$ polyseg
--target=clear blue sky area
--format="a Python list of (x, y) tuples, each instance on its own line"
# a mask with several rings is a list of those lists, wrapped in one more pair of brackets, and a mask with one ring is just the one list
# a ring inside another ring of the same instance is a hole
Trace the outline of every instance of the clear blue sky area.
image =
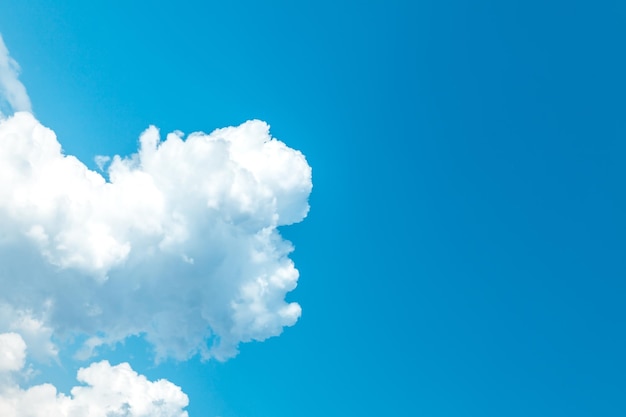
[[(313, 169), (311, 212), (303, 223), (281, 229), (297, 250), (291, 256), (300, 272), (299, 286), (287, 298), (302, 304), (302, 318), (279, 337), (242, 346), (240, 355), (224, 363), (194, 360), (153, 365), (144, 341), (132, 340), (109, 355), (154, 379), (167, 377), (190, 395), (190, 417), (425, 416), (626, 416), (626, 98), (626, 4), (618, 1), (282, 1), (178, 2), (1, 0), (0, 32), (19, 65), (38, 120), (55, 130), (65, 150), (94, 167), (93, 156), (135, 153), (138, 135), (151, 123), (163, 131), (207, 131), (257, 118), (269, 122), (274, 136), (304, 153)], [(74, 372), (68, 358), (64, 369), (49, 372), (72, 383)]]

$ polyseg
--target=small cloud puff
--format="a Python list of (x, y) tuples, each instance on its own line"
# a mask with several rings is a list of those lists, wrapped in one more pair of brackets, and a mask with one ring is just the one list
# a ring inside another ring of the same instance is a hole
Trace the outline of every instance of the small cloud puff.
[[(36, 334), (52, 329), (60, 336), (79, 333), (98, 338), (99, 343), (114, 343), (130, 335), (143, 334), (155, 347), (157, 359), (170, 356), (183, 360), (197, 353), (222, 360), (236, 354), (238, 343), (263, 339), (280, 334), (284, 326), (294, 325), (300, 315), (300, 305), (284, 301), (286, 293), (294, 289), (299, 275), (288, 255), (293, 247), (282, 239), (276, 228), (303, 220), (308, 211), (308, 197), (312, 189), (311, 170), (303, 155), (270, 136), (267, 123), (252, 120), (239, 126), (216, 130), (212, 134), (192, 133), (185, 140), (180, 132), (170, 133), (163, 142), (155, 126), (141, 134), (139, 152), (129, 158), (113, 157), (107, 169), (108, 180), (72, 156), (64, 155), (54, 133), (39, 123), (31, 113), (20, 112), (0, 122), (0, 270), (0, 304), (12, 311), (25, 311), (41, 320), (30, 324)], [(108, 160), (99, 158), (102, 168)], [(54, 350), (53, 345), (38, 350)]]
[(42, 384), (23, 389), (12, 378), (17, 373), (23, 370), (26, 347), (24, 340), (16, 333), (2, 333), (0, 337), (0, 415), (4, 417), (78, 417), (101, 417), (108, 416), (141, 417), (187, 417), (188, 413), (184, 409), (188, 404), (188, 398), (179, 387), (166, 380), (150, 381), (144, 376), (137, 374), (126, 362), (112, 367), (108, 361), (95, 363), (78, 371), (77, 380), (85, 385), (73, 387), (69, 396), (57, 392), (56, 388), (50, 384)]
[(15, 371), (21, 370), (24, 365), (26, 353), (26, 344), (20, 335), (16, 333), (0, 333), (0, 372)]

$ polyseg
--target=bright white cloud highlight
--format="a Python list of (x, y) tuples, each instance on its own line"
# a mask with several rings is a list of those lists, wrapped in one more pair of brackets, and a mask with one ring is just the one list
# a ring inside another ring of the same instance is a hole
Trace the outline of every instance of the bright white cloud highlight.
[(13, 371), (19, 370), (24, 366), (26, 353), (26, 344), (20, 335), (16, 333), (2, 333), (0, 336), (0, 372)]
[(0, 103), (0, 116), (2, 116), (2, 111), (8, 112), (15, 111), (31, 111), (31, 103), (25, 87), (18, 79), (19, 71), (19, 66), (15, 60), (10, 55), (1, 35), (0, 36), (0, 101), (6, 101), (6, 103)]
[(173, 356), (182, 360), (196, 353), (221, 359), (235, 355), (239, 343), (279, 335), (284, 327), (293, 325), (300, 316), (300, 305), (286, 302), (285, 295), (297, 285), (298, 273), (288, 255), (293, 248), (277, 232), (277, 227), (301, 221), (307, 214), (312, 172), (303, 155), (270, 136), (267, 123), (252, 120), (239, 126), (216, 130), (212, 134), (194, 133), (184, 139), (177, 131), (161, 141), (158, 130), (152, 126), (141, 135), (139, 152), (127, 159), (114, 156), (107, 170), (108, 180), (73, 157), (64, 155), (53, 131), (41, 125), (30, 113), (20, 111), (0, 124), (0, 302), (46, 320), (42, 325), (54, 329), (60, 337), (78, 332), (93, 336), (82, 353), (88, 352), (101, 343), (112, 343), (134, 334), (143, 334), (154, 344), (158, 357)]
[(60, 394), (52, 384), (42, 384), (23, 389), (14, 380), (17, 373), (23, 369), (26, 353), (26, 343), (17, 333), (2, 333), (0, 337), (0, 416), (5, 417), (174, 417), (188, 417), (187, 412), (183, 410), (188, 404), (188, 398), (179, 387), (166, 380), (150, 381), (144, 376), (137, 374), (126, 362), (113, 367), (105, 360), (78, 371), (77, 380), (84, 385), (73, 387), (70, 395)]

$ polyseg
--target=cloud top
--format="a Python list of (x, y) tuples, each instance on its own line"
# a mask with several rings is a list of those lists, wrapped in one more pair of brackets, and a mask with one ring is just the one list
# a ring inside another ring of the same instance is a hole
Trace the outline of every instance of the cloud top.
[(10, 55), (1, 35), (0, 36), (0, 100), (0, 116), (4, 112), (9, 113), (15, 111), (26, 111), (31, 112), (31, 103), (25, 87), (18, 78), (19, 72), (19, 65)]
[(158, 357), (172, 356), (182, 360), (196, 353), (221, 359), (235, 355), (239, 343), (278, 335), (284, 326), (294, 325), (300, 314), (300, 305), (285, 302), (285, 294), (295, 288), (299, 275), (288, 255), (293, 247), (281, 238), (277, 227), (301, 221), (308, 213), (308, 197), (312, 189), (311, 170), (303, 155), (270, 136), (268, 124), (257, 120), (207, 133), (192, 133), (186, 138), (179, 132), (169, 134), (163, 142), (156, 127), (150, 127), (141, 135), (138, 153), (127, 158), (113, 157), (105, 177), (87, 167), (73, 156), (65, 155), (53, 131), (41, 125), (29, 112), (20, 112), (0, 122), (0, 252), (0, 303), (47, 320), (41, 327), (49, 326), (62, 335), (78, 332), (91, 336), (82, 353), (86, 356), (101, 343), (112, 343), (134, 334), (143, 334), (154, 344)]

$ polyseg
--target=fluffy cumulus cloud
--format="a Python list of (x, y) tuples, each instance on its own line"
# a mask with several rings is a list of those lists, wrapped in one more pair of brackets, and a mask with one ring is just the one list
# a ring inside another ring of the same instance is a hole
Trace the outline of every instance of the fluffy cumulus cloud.
[(113, 367), (106, 361), (95, 363), (78, 371), (77, 378), (82, 384), (71, 389), (70, 395), (60, 394), (52, 384), (42, 384), (23, 389), (16, 382), (17, 374), (23, 370), (26, 353), (26, 344), (18, 333), (2, 333), (0, 337), (0, 415), (6, 417), (188, 417), (187, 412), (183, 410), (188, 404), (188, 398), (179, 387), (166, 380), (151, 381), (133, 371), (126, 362)]
[(33, 363), (59, 361), (59, 349), (71, 349), (75, 358), (86, 359), (95, 355), (102, 344), (114, 344), (132, 335), (142, 335), (154, 348), (156, 361), (169, 357), (183, 360), (195, 355), (223, 360), (236, 355), (240, 343), (276, 336), (299, 319), (301, 306), (284, 298), (297, 284), (298, 272), (289, 257), (293, 246), (282, 238), (277, 228), (301, 221), (308, 214), (308, 198), (312, 188), (311, 169), (302, 154), (270, 136), (268, 124), (255, 120), (209, 133), (171, 133), (163, 138), (156, 127), (150, 127), (140, 136), (138, 153), (127, 157), (96, 156), (99, 172), (93, 171), (75, 157), (65, 154), (53, 131), (40, 123), (31, 113), (30, 99), (18, 77), (19, 69), (0, 37), (0, 416), (135, 417), (142, 416), (185, 417), (188, 399), (181, 389), (166, 380), (151, 382), (124, 364), (113, 366), (104, 360), (80, 369), (76, 378), (82, 384), (63, 395), (50, 383), (23, 388), (33, 371)]
[(281, 238), (277, 228), (302, 220), (307, 214), (312, 172), (303, 155), (270, 136), (267, 123), (252, 120), (237, 127), (219, 129), (210, 134), (194, 133), (185, 138), (178, 132), (169, 134), (163, 141), (156, 127), (150, 127), (141, 135), (139, 152), (127, 158), (113, 157), (105, 177), (87, 167), (73, 156), (65, 155), (53, 131), (41, 125), (30, 112), (19, 112), (0, 122), (0, 313), (2, 304), (43, 340), (50, 328), (60, 337), (78, 333), (90, 336), (81, 354), (86, 355), (101, 343), (112, 343), (140, 333), (154, 344), (158, 357), (186, 358), (195, 354), (222, 359), (235, 355), (240, 342), (265, 339), (281, 333), (283, 327), (293, 325), (301, 314), (299, 304), (286, 302), (284, 296), (296, 286), (298, 273), (288, 255), (293, 247)]
[(0, 117), (3, 112), (18, 111), (31, 111), (31, 103), (25, 87), (18, 78), (19, 70), (19, 66), (15, 60), (11, 57), (1, 35), (0, 36)]

